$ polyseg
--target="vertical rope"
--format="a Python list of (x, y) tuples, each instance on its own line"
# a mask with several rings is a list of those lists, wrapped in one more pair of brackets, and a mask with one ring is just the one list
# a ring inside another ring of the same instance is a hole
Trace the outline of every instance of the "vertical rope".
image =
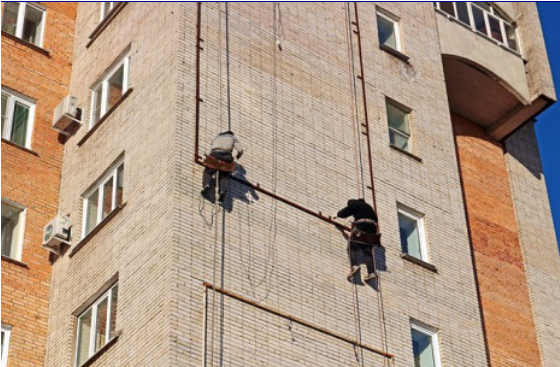
[(228, 123), (228, 130), (232, 130), (231, 115), (231, 89), (230, 66), (230, 52), (229, 29), (229, 4), (227, 1), (225, 4), (225, 11), (226, 41), (226, 67), (227, 89), (227, 101)]

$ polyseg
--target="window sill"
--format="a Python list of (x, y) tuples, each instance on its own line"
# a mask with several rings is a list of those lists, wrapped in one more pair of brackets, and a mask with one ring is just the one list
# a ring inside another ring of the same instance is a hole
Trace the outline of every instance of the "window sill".
[(46, 56), (50, 57), (50, 52), (47, 50), (43, 48), (32, 43), (28, 42), (9, 33), (2, 31), (1, 34), (2, 36), (10, 39), (14, 41), (30, 48)]
[(410, 57), (395, 49), (391, 47), (384, 44), (380, 44), (380, 49), (403, 61), (407, 63), (409, 63), (409, 61)]
[(410, 152), (400, 148), (392, 144), (389, 144), (390, 147), (395, 150), (419, 162), (423, 162), (422, 158), (421, 158)]
[(104, 219), (86, 236), (75, 246), (72, 249), (69, 255), (70, 259), (74, 256), (98, 233), (119, 213), (120, 213), (125, 206), (126, 206), (126, 202), (118, 206)]
[(88, 138), (109, 118), (113, 113), (124, 101), (131, 93), (134, 90), (130, 87), (121, 97), (110, 110), (106, 112), (104, 116), (100, 118), (94, 126), (78, 141), (77, 145), (79, 146), (83, 145)]
[(28, 153), (33, 155), (38, 156), (38, 153), (32, 150), (15, 143), (9, 140), (2, 138), (1, 140), (2, 142), (14, 147), (22, 150)]
[(437, 268), (433, 265), (429, 263), (424, 261), (405, 253), (404, 253), (400, 255), (402, 259), (409, 261), (424, 268), (437, 274), (438, 272)]
[(86, 48), (89, 48), (102, 32), (112, 21), (124, 7), (128, 2), (118, 2), (114, 7), (107, 15), (96, 27), (90, 35), (89, 38), (90, 39), (86, 45)]
[(82, 367), (87, 367), (93, 365), (93, 363), (110, 349), (118, 340), (121, 334), (120, 330), (102, 347), (83, 363), (79, 366)]
[(23, 268), (29, 269), (29, 266), (25, 263), (22, 262), (18, 260), (16, 260), (4, 255), (1, 255), (1, 260), (4, 261), (5, 261)]

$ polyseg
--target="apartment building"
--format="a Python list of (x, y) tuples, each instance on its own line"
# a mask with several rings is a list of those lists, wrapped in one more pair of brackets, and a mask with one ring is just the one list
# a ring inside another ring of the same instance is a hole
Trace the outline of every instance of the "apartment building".
[(56, 216), (57, 212), (64, 137), (52, 128), (53, 114), (56, 106), (68, 93), (71, 71), (74, 29), (77, 3), (48, 3), (2, 2), (2, 88), (2, 240), (2, 329), (1, 366), (43, 366), (48, 323), (51, 269), (48, 252), (41, 248), (44, 225)]
[[(72, 224), (71, 247), (54, 262), (46, 366), (297, 366), (316, 365), (552, 367), (560, 359), (558, 319), (560, 264), (533, 126), (534, 118), (556, 99), (535, 3), (449, 3), (81, 3), (78, 8), (70, 93), (83, 109), (82, 126), (64, 144), (59, 213), (68, 213)], [(378, 210), (382, 247), (375, 247), (378, 276), (375, 281), (347, 280), (347, 223), (331, 217), (352, 198), (363, 197)], [(212, 205), (200, 198), (203, 153), (214, 135), (231, 128), (247, 148), (223, 205)]]

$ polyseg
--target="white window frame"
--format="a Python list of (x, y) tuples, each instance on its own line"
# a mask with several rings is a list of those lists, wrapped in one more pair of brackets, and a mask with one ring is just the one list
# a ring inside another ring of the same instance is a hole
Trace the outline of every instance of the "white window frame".
[(19, 217), (19, 231), (18, 238), (17, 249), (15, 257), (9, 257), (12, 259), (19, 261), (21, 261), (22, 257), (24, 240), (25, 231), (25, 227), (27, 212), (27, 208), (22, 205), (5, 198), (2, 198), (1, 200), (3, 204), (6, 204), (15, 208), (21, 210)]
[[(100, 22), (107, 18), (107, 17), (115, 7), (115, 4), (118, 2), (106, 2), (102, 1), (100, 4), (101, 8), (100, 13)], [(105, 13), (107, 7), (109, 8), (108, 11)], [(104, 12), (106, 15), (104, 17)]]
[[(109, 80), (117, 71), (120, 67), (124, 65), (123, 76), (123, 87), (122, 92), (123, 96), (129, 89), (130, 54), (127, 54), (107, 72), (101, 80), (94, 84), (91, 88), (90, 122), (88, 127), (92, 128), (108, 111), (108, 94)], [(99, 87), (102, 87), (100, 115), (98, 120), (94, 122), (94, 114), (97, 106), (95, 99), (96, 92)]]
[(415, 330), (424, 334), (431, 338), (432, 347), (434, 356), (435, 367), (442, 367), (441, 358), (440, 348), (439, 343), (439, 333), (437, 329), (431, 327), (417, 321), (411, 320), (411, 329)]
[[(400, 29), (400, 21), (394, 17), (389, 15), (380, 9), (378, 8), (376, 13), (378, 17), (379, 16), (392, 23), (395, 34), (396, 50), (400, 52), (402, 52), (401, 30)], [(384, 44), (387, 47), (392, 47), (388, 45)], [(379, 38), (378, 36), (378, 40), (379, 42)]]
[[(39, 39), (37, 43), (30, 43), (35, 45), (39, 47), (43, 47), (44, 34), (45, 30), (46, 18), (46, 10), (40, 7), (33, 3), (27, 2), (19, 2), (18, 17), (17, 16), (16, 30), (15, 37), (22, 39), (23, 33), (23, 28), (24, 24), (26, 7), (29, 6), (41, 12), (42, 14), (42, 22), (40, 32), (38, 39)], [(2, 23), (4, 20), (4, 13), (2, 17)]]
[(97, 324), (97, 309), (100, 303), (107, 299), (108, 304), (107, 307), (107, 328), (105, 338), (105, 346), (111, 339), (111, 335), (116, 330), (111, 330), (113, 299), (113, 289), (118, 286), (118, 282), (116, 282), (105, 292), (90, 306), (85, 309), (77, 318), (77, 322), (75, 350), (74, 366), (79, 367), (78, 360), (79, 356), (78, 353), (79, 349), (78, 347), (81, 334), (80, 333), (81, 319), (84, 314), (91, 310), (92, 312), (89, 346), (88, 355), (88, 359), (95, 354), (95, 339)]
[(4, 343), (2, 346), (2, 353), (1, 353), (3, 357), (1, 361), (0, 362), (0, 366), (3, 367), (7, 367), (8, 358), (9, 352), (10, 339), (11, 339), (12, 326), (7, 325), (2, 323), (1, 326), (1, 331), (4, 335)]
[[(407, 137), (408, 149), (403, 149), (393, 144), (390, 144), (400, 149), (404, 150), (410, 153), (415, 153), (414, 144), (413, 134), (412, 113), (412, 109), (411, 109), (396, 101), (390, 98), (386, 97), (386, 113), (387, 123), (389, 130), (401, 136)], [(389, 119), (389, 112), (387, 106), (389, 104), (398, 109), (406, 114), (408, 123), (409, 133), (402, 131), (392, 126), (391, 125)]]
[[(119, 160), (108, 173), (83, 195), (83, 204), (82, 227), (82, 238), (84, 238), (102, 222), (103, 218), (103, 207), (104, 193), (103, 188), (105, 184), (111, 180), (113, 181), (112, 203), (111, 212), (115, 210), (117, 206), (117, 182), (118, 170), (124, 163), (124, 158)], [(99, 190), (98, 195), (98, 206), (96, 216), (96, 225), (92, 228), (90, 232), (86, 232), (87, 222), (87, 217), (89, 202), (89, 197), (97, 190)]]
[[(442, 10), (441, 7), (440, 2), (436, 2), (435, 7), (447, 17), (455, 19), (462, 24), (470, 28), (472, 31), (485, 37), (492, 41), (498, 45), (519, 55), (521, 55), (521, 48), (518, 30), (516, 26), (510, 22), (504, 19), (504, 17), (490, 4), (488, 4), (490, 11), (483, 8), (473, 2), (465, 2), (467, 6), (467, 10), (469, 15), (469, 24), (465, 23), (459, 19), (456, 2), (452, 2), (455, 14), (454, 16)], [(472, 8), (473, 6), (480, 10), (483, 15), (485, 23), (486, 33), (479, 31), (475, 28), (474, 18)], [(502, 37), (502, 42), (492, 37), (490, 27), (489, 16), (493, 16), (500, 24), (500, 30)], [(505, 29), (505, 24), (507, 24), (514, 29), (516, 42), (517, 42), (517, 49), (510, 48), (508, 42), (507, 33)]]
[[(426, 238), (425, 223), (425, 215), (417, 211), (404, 206), (398, 203), (397, 208), (397, 212), (402, 215), (412, 220), (416, 221), (418, 229), (419, 240), (420, 244), (420, 260), (429, 263), (430, 259)], [(404, 252), (404, 251), (401, 247), (401, 251), (406, 254), (410, 256), (414, 256)], [(399, 224), (399, 231), (400, 229), (400, 222)]]
[(30, 149), (31, 147), (31, 142), (33, 134), (36, 104), (29, 99), (15, 93), (3, 87), (1, 89), (1, 93), (8, 96), (5, 113), (6, 117), (6, 122), (4, 128), (2, 132), (2, 138), (6, 140), (11, 141), (11, 135), (13, 124), (13, 113), (16, 102), (18, 102), (24, 105), (29, 108), (29, 112), (27, 124), (27, 129), (24, 147)]

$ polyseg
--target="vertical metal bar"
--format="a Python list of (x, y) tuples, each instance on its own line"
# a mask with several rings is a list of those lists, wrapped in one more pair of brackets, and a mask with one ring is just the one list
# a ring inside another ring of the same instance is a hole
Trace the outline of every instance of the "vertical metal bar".
[(200, 47), (201, 39), (201, 9), (202, 3), (198, 1), (197, 6), (197, 19), (196, 42), (196, 69), (195, 92), (196, 103), (195, 108), (195, 138), (194, 157), (196, 162), (198, 162), (200, 158), (199, 155), (199, 133), (200, 111), (200, 55), (201, 45)]
[(202, 359), (202, 367), (206, 367), (207, 363), (207, 313), (207, 306), (208, 302), (207, 291), (207, 287), (204, 283), (203, 288), (203, 332)]

